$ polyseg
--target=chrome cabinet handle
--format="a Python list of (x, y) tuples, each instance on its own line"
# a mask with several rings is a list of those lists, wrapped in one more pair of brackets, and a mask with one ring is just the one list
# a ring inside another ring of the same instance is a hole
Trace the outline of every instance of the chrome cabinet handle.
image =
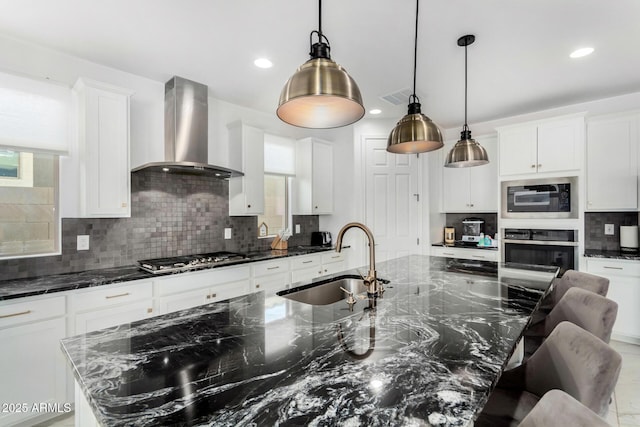
[(307, 260), (309, 261), (304, 261), (301, 263), (306, 264), (311, 263), (314, 261), (312, 260)]
[(443, 252), (443, 255), (449, 255), (453, 256), (455, 254), (453, 253)]
[(536, 166), (537, 165), (533, 164), (532, 163), (531, 168), (535, 168)]
[(538, 164), (538, 168), (541, 168), (542, 166), (542, 164)]
[(260, 284), (256, 284), (256, 288), (260, 288)]
[(273, 270), (281, 268), (278, 266), (273, 266), (275, 267), (268, 267), (267, 270)]
[(6, 318), (19, 316), (29, 314), (31, 313), (31, 310), (26, 310), (26, 311), (14, 313), (6, 315), (0, 315), (0, 318)]
[(131, 293), (127, 292), (125, 293), (114, 295), (105, 296), (106, 299), (118, 298), (121, 297), (131, 295), (129, 294)]
[(603, 266), (603, 268), (608, 269), (622, 270), (625, 268), (621, 267), (615, 267), (607, 266)]

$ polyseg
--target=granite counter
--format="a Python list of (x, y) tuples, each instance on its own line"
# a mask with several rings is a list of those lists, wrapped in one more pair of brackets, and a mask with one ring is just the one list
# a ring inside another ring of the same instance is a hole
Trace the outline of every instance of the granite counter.
[(390, 281), (382, 298), (359, 300), (351, 311), (343, 300), (327, 305), (311, 305), (259, 293), (64, 339), (61, 346), (73, 369), (78, 386), (97, 420), (107, 426), (200, 425), (405, 425), (466, 426), (481, 410), (531, 317), (558, 270), (554, 268), (461, 261), (427, 256), (411, 256), (378, 263), (378, 276)]
[[(0, 301), (73, 290), (155, 277), (155, 275), (141, 270), (135, 265), (128, 266), (89, 270), (80, 272), (50, 275), (28, 278), (0, 281)], [(332, 250), (332, 248), (315, 246), (306, 246), (302, 247), (294, 247), (287, 250), (261, 251), (246, 253), (246, 259), (223, 262), (211, 267), (203, 267), (203, 269), (224, 267), (286, 257), (303, 255)], [(188, 273), (193, 270), (173, 274)]]

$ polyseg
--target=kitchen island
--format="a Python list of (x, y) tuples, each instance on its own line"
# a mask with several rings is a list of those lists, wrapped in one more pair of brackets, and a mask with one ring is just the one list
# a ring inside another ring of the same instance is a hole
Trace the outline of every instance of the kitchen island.
[(86, 407), (101, 425), (357, 425), (469, 425), (485, 403), (540, 300), (549, 288), (557, 268), (462, 261), (416, 255), (378, 263), (378, 276), (389, 281), (382, 299), (359, 299), (351, 310), (344, 300), (326, 305), (310, 305), (285, 298), (257, 293), (62, 340), (62, 347), (72, 366), (76, 380), (77, 417), (87, 417)]

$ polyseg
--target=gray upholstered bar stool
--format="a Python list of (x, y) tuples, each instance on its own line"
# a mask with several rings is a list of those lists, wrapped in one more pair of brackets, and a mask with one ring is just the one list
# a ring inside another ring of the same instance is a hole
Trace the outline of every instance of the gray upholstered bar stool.
[(602, 418), (568, 394), (558, 389), (554, 389), (546, 393), (542, 398), (522, 421), (517, 427), (546, 427), (561, 426), (565, 427), (574, 426), (597, 427), (610, 427), (608, 423)]
[(609, 286), (609, 279), (588, 273), (580, 272), (573, 270), (567, 270), (561, 278), (554, 279), (552, 291), (546, 296), (541, 305), (540, 312), (540, 320), (559, 302), (567, 291), (571, 288), (576, 287), (584, 289), (606, 297)]
[(584, 405), (599, 415), (605, 415), (620, 372), (622, 358), (616, 351), (600, 339), (576, 325), (565, 321), (556, 326), (549, 336), (532, 356), (520, 366), (504, 372), (475, 423), (476, 427), (515, 426), (528, 415), (544, 394), (553, 389), (560, 389), (571, 395)]
[(588, 331), (605, 342), (609, 343), (613, 327), (616, 320), (619, 305), (614, 301), (590, 291), (577, 287), (572, 287), (565, 292), (560, 300), (542, 321), (529, 327), (525, 332), (525, 357), (530, 356), (561, 321), (568, 321)]

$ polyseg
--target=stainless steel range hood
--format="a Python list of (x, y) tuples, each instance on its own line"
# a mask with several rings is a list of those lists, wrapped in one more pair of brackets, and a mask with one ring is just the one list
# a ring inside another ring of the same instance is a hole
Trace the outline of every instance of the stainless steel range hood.
[(164, 161), (148, 163), (132, 169), (132, 172), (147, 170), (168, 173), (193, 174), (210, 176), (222, 179), (245, 175), (241, 172), (223, 167), (202, 163), (208, 161), (208, 89), (206, 85), (175, 76), (165, 84), (165, 115), (164, 120), (165, 134), (164, 138), (165, 150)]

